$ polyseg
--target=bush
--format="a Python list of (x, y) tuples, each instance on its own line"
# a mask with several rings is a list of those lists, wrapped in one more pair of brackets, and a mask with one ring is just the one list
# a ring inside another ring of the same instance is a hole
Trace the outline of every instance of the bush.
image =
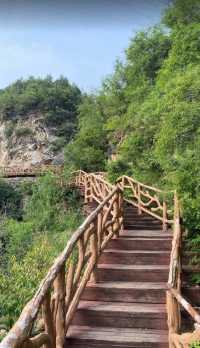
[(19, 189), (15, 188), (12, 186), (6, 183), (5, 181), (1, 180), (0, 183), (0, 214), (4, 216), (20, 219), (22, 213), (21, 208), (22, 204), (22, 195)]
[(129, 164), (124, 162), (124, 161), (120, 159), (116, 159), (118, 160), (108, 162), (107, 168), (107, 172), (108, 178), (112, 183), (115, 183), (118, 178), (123, 175), (131, 175), (132, 173), (131, 168)]
[(52, 152), (56, 153), (60, 151), (63, 150), (66, 143), (65, 139), (62, 137), (59, 138), (52, 142), (50, 147), (51, 151), (54, 151)]
[(192, 348), (200, 348), (200, 340), (199, 342), (195, 342), (190, 345), (189, 347)]
[(15, 127), (15, 124), (13, 123), (11, 123), (5, 128), (4, 133), (6, 138), (9, 139), (12, 135), (14, 131)]
[(23, 217), (24, 221), (19, 222), (12, 219), (7, 219), (1, 228), (5, 243), (0, 262), (0, 320), (10, 327), (17, 318), (26, 302), (30, 299), (55, 258), (64, 248), (71, 235), (80, 224), (82, 220), (80, 204), (80, 197), (76, 191), (72, 191), (67, 188), (62, 188), (59, 184), (59, 178), (51, 174), (45, 176), (40, 178), (33, 184), (32, 195), (26, 208)]
[(18, 137), (24, 137), (33, 135), (33, 132), (30, 128), (26, 127), (20, 127), (22, 128), (17, 128), (15, 131), (15, 135)]

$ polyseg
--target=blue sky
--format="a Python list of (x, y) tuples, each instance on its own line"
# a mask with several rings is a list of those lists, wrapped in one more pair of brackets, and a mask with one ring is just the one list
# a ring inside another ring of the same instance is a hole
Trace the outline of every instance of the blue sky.
[(104, 77), (112, 72), (116, 58), (123, 58), (123, 51), (128, 45), (130, 38), (138, 31), (146, 29), (160, 21), (162, 11), (168, 4), (169, 0), (77, 0), (70, 1), (38, 0), (31, 1), (27, 0), (7, 0), (4, 5), (0, 3), (0, 88), (4, 87), (15, 80), (22, 77), (26, 78), (31, 75), (38, 76), (44, 76), (50, 73), (54, 78), (64, 75), (77, 84), (84, 90), (94, 90), (99, 87)]

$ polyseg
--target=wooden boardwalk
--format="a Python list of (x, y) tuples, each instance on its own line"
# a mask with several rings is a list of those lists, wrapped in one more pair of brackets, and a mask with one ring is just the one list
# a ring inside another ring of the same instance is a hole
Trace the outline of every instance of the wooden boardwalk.
[[(105, 176), (100, 173), (86, 173), (82, 171), (73, 173), (71, 181), (65, 184), (78, 187), (84, 198), (85, 206), (88, 216), (84, 222), (71, 237), (62, 253), (57, 258), (38, 288), (34, 296), (24, 308), (20, 317), (0, 345), (0, 348), (39, 348), (43, 346), (47, 348), (136, 348), (140, 347), (181, 348), (188, 348), (192, 342), (200, 340), (200, 316), (195, 304), (200, 304), (200, 298), (186, 288), (183, 293), (182, 289), (185, 284), (183, 279), (184, 267), (181, 261), (182, 239), (182, 234), (179, 202), (175, 191), (165, 192), (141, 183), (130, 177), (123, 176), (113, 185), (106, 181)], [(34, 329), (38, 322), (42, 323), (42, 328), (38, 335), (34, 335)], [(192, 300), (193, 306), (186, 300), (189, 296)], [(195, 331), (193, 326), (194, 322), (196, 326)]]
[(168, 278), (172, 233), (163, 233), (161, 223), (157, 223), (156, 219), (147, 215), (139, 216), (136, 208), (126, 205), (124, 211), (124, 226), (128, 225), (128, 229), (121, 231), (119, 238), (111, 240), (102, 254), (97, 266), (97, 277), (96, 282), (90, 282), (87, 286), (83, 294), (72, 323), (67, 334), (66, 347), (79, 348), (83, 347), (88, 348), (100, 347), (104, 348), (123, 347), (168, 347), (168, 336), (167, 317), (165, 301), (166, 284)]

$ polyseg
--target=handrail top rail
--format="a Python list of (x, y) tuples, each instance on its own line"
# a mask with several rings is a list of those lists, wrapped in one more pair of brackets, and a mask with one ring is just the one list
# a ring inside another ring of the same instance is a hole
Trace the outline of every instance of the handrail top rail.
[(97, 171), (96, 173), (90, 172), (92, 173), (88, 173), (82, 170), (78, 170), (73, 172), (72, 173), (72, 174), (79, 173), (81, 173), (87, 176), (87, 177), (91, 176), (97, 179), (108, 186), (113, 189), (115, 186), (110, 183), (102, 178), (97, 174)]
[[(85, 231), (88, 226), (95, 220), (98, 214), (107, 203), (114, 195), (116, 193), (121, 191), (120, 187), (116, 186), (107, 196), (102, 203), (100, 203), (97, 207), (84, 221), (79, 227), (72, 235), (67, 244), (65, 248), (61, 253), (54, 261), (53, 265), (49, 269), (45, 277), (41, 282), (37, 290), (32, 298), (25, 306), (22, 311), (20, 316), (6, 336), (0, 344), (1, 348), (5, 348), (15, 346), (20, 343), (22, 339), (26, 337), (27, 332), (31, 329), (31, 324), (36, 317), (42, 303), (44, 297), (47, 293), (49, 289), (56, 277), (71, 254), (74, 247)], [(16, 331), (21, 333), (16, 336)]]
[(120, 181), (124, 178), (125, 178), (132, 181), (133, 182), (137, 184), (138, 184), (143, 187), (154, 191), (160, 193), (176, 193), (176, 190), (165, 190), (167, 191), (159, 189), (152, 186), (147, 185), (142, 183), (141, 182), (134, 179), (133, 178), (126, 175), (122, 175), (122, 176), (118, 178), (116, 182), (118, 183)]
[(174, 288), (168, 283), (167, 285), (168, 289), (176, 299), (180, 305), (184, 308), (193, 320), (199, 325), (200, 325), (200, 315), (197, 311), (182, 295), (179, 291)]

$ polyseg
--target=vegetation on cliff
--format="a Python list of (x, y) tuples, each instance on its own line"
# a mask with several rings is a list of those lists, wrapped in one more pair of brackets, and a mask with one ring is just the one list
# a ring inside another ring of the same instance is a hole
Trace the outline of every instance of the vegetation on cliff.
[(20, 79), (6, 88), (0, 91), (0, 118), (1, 122), (7, 122), (5, 133), (6, 137), (9, 138), (14, 134), (18, 138), (32, 135), (33, 132), (31, 128), (24, 127), (16, 128), (16, 123), (28, 118), (32, 115), (37, 115), (40, 119), (41, 123), (44, 127), (49, 128), (54, 136), (58, 137), (52, 145), (52, 149), (56, 151), (62, 149), (64, 145), (72, 139), (77, 127), (77, 119), (78, 107), (81, 101), (81, 92), (77, 86), (70, 84), (66, 78), (62, 77), (54, 81), (50, 75), (43, 79), (31, 77), (26, 80)]
[(48, 269), (52, 264), (54, 259), (63, 249), (72, 233), (80, 224), (82, 220), (81, 203), (77, 192), (61, 187), (59, 178), (49, 174), (44, 177), (42, 177), (35, 183), (30, 186), (23, 189), (23, 193), (29, 194), (28, 199), (26, 204), (20, 221), (15, 218), (6, 217), (1, 225), (0, 242), (0, 323), (9, 328), (14, 322), (19, 315), (23, 307), (26, 303), (33, 295), (39, 283), (45, 275)]
[[(138, 33), (131, 41), (125, 53), (125, 62), (117, 61), (113, 74), (106, 79), (98, 93), (90, 95), (82, 95), (79, 89), (64, 78), (55, 81), (51, 78), (20, 80), (0, 92), (0, 116), (2, 121), (10, 122), (5, 132), (8, 139), (15, 131), (15, 122), (28, 116), (32, 112), (39, 112), (43, 117), (45, 126), (50, 127), (59, 138), (52, 145), (55, 151), (62, 149), (69, 142), (65, 150), (65, 160), (68, 171), (75, 169), (90, 171), (106, 170), (111, 181), (123, 174), (131, 175), (144, 182), (169, 189), (177, 189), (181, 200), (185, 227), (189, 232), (189, 246), (198, 254), (200, 250), (200, 88), (200, 7), (199, 0), (174, 0), (163, 16), (163, 24), (145, 32)], [(79, 223), (81, 218), (79, 207), (75, 204), (76, 196), (57, 185), (58, 179), (48, 175), (37, 182), (31, 189), (29, 202), (18, 216), (21, 192), (14, 192), (4, 184), (0, 184), (1, 197), (0, 202), (1, 213), (5, 212), (4, 201), (9, 202), (7, 206), (9, 214), (1, 228), (1, 238), (4, 242), (1, 258), (0, 281), (0, 318), (10, 326), (18, 315), (25, 302), (31, 297), (39, 281), (43, 276), (54, 258), (66, 243), (66, 239)], [(31, 131), (23, 128), (18, 131), (18, 136), (31, 135)], [(200, 284), (200, 275), (195, 275), (195, 282)], [(116, 154), (116, 159), (111, 161), (111, 155)]]
[[(113, 74), (105, 80), (99, 93), (87, 98), (81, 106), (79, 118), (79, 130), (73, 142), (66, 147), (66, 161), (68, 166), (90, 170), (107, 170), (110, 179), (115, 180), (119, 175), (127, 173), (146, 183), (177, 190), (182, 202), (184, 223), (190, 234), (192, 247), (199, 253), (200, 247), (200, 134), (200, 83), (199, 79), (200, 71), (200, 5), (199, 0), (174, 0), (170, 7), (165, 11), (163, 18), (163, 25), (144, 32), (138, 33), (131, 41), (125, 53), (125, 62), (117, 62)], [(117, 154), (115, 162), (108, 160), (110, 152)], [(77, 155), (82, 147), (83, 156)], [(195, 280), (200, 283), (200, 276)], [(91, 98), (92, 102), (87, 102)]]

